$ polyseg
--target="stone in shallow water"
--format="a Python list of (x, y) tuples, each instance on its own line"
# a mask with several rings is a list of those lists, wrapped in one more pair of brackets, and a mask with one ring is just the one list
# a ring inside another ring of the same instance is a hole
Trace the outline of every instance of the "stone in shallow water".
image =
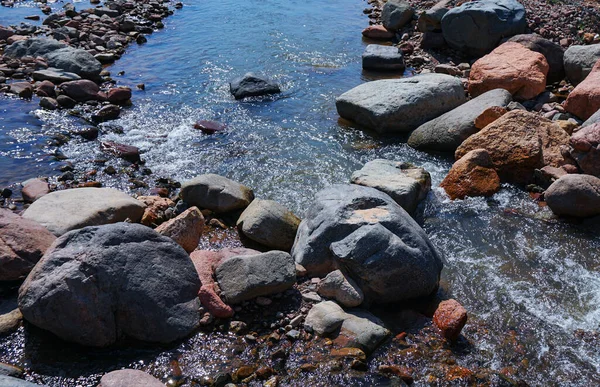
[(405, 67), (402, 52), (398, 47), (382, 45), (371, 44), (366, 47), (365, 51), (362, 55), (362, 67), (367, 70), (382, 71), (403, 71)]
[(265, 77), (259, 76), (253, 73), (247, 73), (243, 76), (235, 79), (230, 83), (230, 91), (233, 96), (234, 94), (235, 99), (242, 99), (246, 97), (257, 96), (262, 96), (276, 94), (281, 92), (279, 85), (273, 81)]
[(568, 174), (558, 179), (546, 190), (545, 195), (546, 202), (549, 208), (557, 215), (579, 217), (588, 217), (600, 215), (600, 179), (591, 175), (575, 174)]
[(449, 299), (451, 300), (442, 301), (435, 312), (433, 318), (434, 323), (442, 332), (445, 338), (451, 341), (457, 340), (463, 327), (466, 323), (468, 317), (466, 309), (454, 299)]
[(182, 183), (180, 194), (181, 199), (190, 205), (203, 209), (208, 209), (218, 213), (222, 213), (242, 209), (248, 206), (254, 198), (253, 191), (249, 188), (225, 177), (214, 174), (206, 174), (198, 176), (191, 180)]

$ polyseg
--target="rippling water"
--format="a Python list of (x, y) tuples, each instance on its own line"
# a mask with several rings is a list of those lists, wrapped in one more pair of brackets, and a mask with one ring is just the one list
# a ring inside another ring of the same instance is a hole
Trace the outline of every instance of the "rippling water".
[[(456, 354), (459, 365), (483, 367), (499, 371), (511, 368), (516, 376), (533, 385), (596, 385), (600, 383), (600, 347), (597, 333), (600, 323), (600, 240), (597, 229), (553, 221), (550, 211), (535, 204), (526, 193), (508, 185), (492, 198), (450, 202), (438, 186), (450, 167), (451, 158), (425, 154), (407, 147), (400, 138), (382, 138), (359, 130), (339, 121), (334, 107), (335, 96), (373, 77), (361, 71), (360, 56), (366, 43), (360, 40), (360, 31), (369, 23), (361, 11), (367, 4), (358, 0), (320, 1), (226, 0), (185, 3), (185, 8), (166, 20), (166, 29), (151, 36), (145, 45), (132, 47), (120, 61), (109, 69), (120, 86), (145, 83), (146, 91), (134, 91), (133, 104), (117, 123), (123, 126), (124, 134), (104, 133), (101, 138), (138, 146), (154, 175), (182, 180), (207, 172), (222, 174), (252, 187), (258, 197), (277, 200), (302, 215), (310, 204), (314, 193), (329, 184), (347, 182), (351, 173), (367, 161), (380, 157), (412, 162), (431, 171), (434, 187), (417, 218), (447, 260), (443, 276), (442, 291), (462, 302), (470, 312), (470, 322), (465, 330), (466, 350)], [(55, 149), (47, 144), (53, 133), (83, 125), (76, 119), (37, 110), (37, 103), (0, 97), (0, 186), (17, 183), (34, 175), (56, 175), (60, 163), (51, 156)], [(281, 83), (284, 93), (268, 100), (236, 101), (229, 94), (227, 81), (248, 71), (263, 72)], [(197, 336), (177, 349), (192, 374), (203, 375), (205, 370), (218, 370), (210, 356), (196, 350), (207, 337)], [(93, 160), (100, 155), (97, 142), (72, 141), (60, 149), (82, 171), (93, 167)], [(20, 332), (0, 346), (0, 360), (30, 364), (36, 357)], [(170, 356), (139, 350), (119, 365), (166, 364)], [(228, 132), (208, 137), (191, 127), (199, 119), (217, 120), (228, 124)], [(65, 363), (38, 365), (38, 374), (55, 376), (38, 379), (56, 385), (68, 383), (55, 374)], [(0, 9), (0, 23), (14, 22), (33, 9)], [(124, 178), (100, 176), (106, 185), (129, 189), (129, 184)], [(220, 340), (231, 343), (232, 339), (214, 339), (215, 357), (223, 360), (232, 354), (218, 351)], [(417, 385), (426, 384), (425, 379), (417, 377)]]

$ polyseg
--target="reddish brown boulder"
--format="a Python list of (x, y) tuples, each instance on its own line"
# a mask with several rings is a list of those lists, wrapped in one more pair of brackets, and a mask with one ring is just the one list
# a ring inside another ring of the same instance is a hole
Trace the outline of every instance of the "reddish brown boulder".
[(189, 253), (195, 250), (198, 246), (199, 240), (204, 228), (205, 221), (203, 216), (197, 207), (191, 207), (175, 218), (164, 223), (155, 229), (158, 233), (169, 237), (175, 241)]
[(395, 37), (395, 33), (387, 29), (382, 25), (372, 25), (362, 30), (362, 35), (367, 38), (377, 40), (390, 40)]
[(105, 141), (100, 144), (101, 150), (105, 152), (110, 153), (118, 157), (131, 162), (135, 163), (140, 161), (140, 155), (138, 147), (118, 143), (111, 141)]
[(492, 195), (500, 190), (500, 179), (497, 173), (493, 168), (492, 161), (488, 152), (484, 149), (477, 149), (469, 152), (455, 163), (446, 177), (442, 182), (440, 186), (444, 189), (451, 199), (464, 199), (465, 197), (488, 196)]
[(469, 152), (476, 149), (483, 149), (487, 150), (491, 158), (493, 165), (502, 181), (523, 184), (527, 183), (532, 179), (534, 170), (549, 165), (557, 167), (562, 165), (564, 161), (560, 151), (560, 146), (568, 144), (569, 135), (556, 124), (549, 120), (523, 110), (514, 110), (504, 115), (464, 141), (454, 153), (457, 160), (464, 156)]
[(120, 87), (114, 88), (109, 90), (108, 93), (107, 98), (109, 102), (114, 104), (121, 105), (125, 104), (131, 99), (132, 93), (130, 87)]
[(162, 223), (165, 219), (165, 212), (168, 208), (176, 206), (175, 204), (171, 199), (158, 196), (141, 196), (137, 198), (137, 199), (146, 205), (144, 213), (141, 220), (141, 224), (148, 226), (150, 226), (153, 224), (158, 224)]
[(435, 312), (433, 318), (434, 324), (441, 330), (444, 337), (451, 341), (455, 341), (459, 336), (462, 329), (466, 323), (468, 318), (466, 309), (454, 299), (449, 299), (451, 300), (442, 301)]
[(90, 100), (95, 100), (98, 98), (99, 88), (97, 84), (89, 80), (82, 79), (73, 81), (65, 82), (59, 85), (59, 89), (66, 95), (76, 101), (80, 102), (84, 102)]
[(49, 185), (47, 181), (40, 179), (30, 179), (22, 183), (23, 187), (21, 191), (22, 196), (25, 202), (32, 203), (36, 200), (50, 192)]
[(586, 120), (591, 117), (594, 113), (600, 109), (600, 59), (594, 66), (588, 76), (580, 83), (576, 87), (569, 95), (564, 104), (565, 110), (584, 120)]
[(489, 54), (481, 58), (474, 63), (470, 72), (468, 91), (474, 97), (493, 89), (500, 88), (508, 90), (515, 98), (530, 99), (545, 91), (547, 74), (549, 69), (548, 63), (542, 54), (530, 50), (518, 43), (508, 42), (499, 46)]
[(482, 129), (491, 123), (495, 121), (503, 115), (509, 111), (505, 108), (500, 106), (492, 106), (483, 111), (474, 121), (475, 127), (478, 129)]
[(36, 95), (44, 97), (55, 97), (55, 86), (51, 81), (45, 80), (44, 80), (37, 85), (36, 90)]
[(0, 209), (0, 281), (7, 281), (18, 280), (26, 277), (31, 270), (40, 259), (56, 238), (53, 234), (49, 232), (46, 228), (34, 221), (20, 217), (12, 212), (4, 209)]
[(199, 299), (202, 304), (209, 312), (209, 313), (218, 318), (228, 318), (233, 316), (234, 312), (232, 308), (228, 305), (224, 303), (214, 290), (214, 284), (210, 284), (208, 285), (203, 285), (200, 290), (198, 295)]
[(201, 121), (197, 121), (194, 125), (194, 128), (200, 130), (204, 133), (207, 134), (213, 134), (215, 133), (224, 131), (226, 129), (226, 125), (215, 121), (199, 120)]
[(595, 176), (600, 178), (600, 123), (596, 123), (585, 127), (573, 134), (569, 142), (570, 148), (569, 152), (572, 159), (574, 159), (583, 173)]

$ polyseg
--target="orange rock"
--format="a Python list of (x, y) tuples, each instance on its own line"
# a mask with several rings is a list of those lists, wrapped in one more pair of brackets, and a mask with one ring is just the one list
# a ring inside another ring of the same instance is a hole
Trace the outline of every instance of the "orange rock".
[(564, 104), (565, 110), (583, 120), (587, 120), (591, 116), (597, 111), (600, 110), (600, 59), (594, 66), (588, 76), (580, 83), (576, 87), (569, 95)]
[(390, 40), (395, 37), (395, 33), (387, 29), (382, 25), (372, 25), (362, 30), (362, 35), (367, 38), (378, 40)]
[(484, 149), (477, 149), (469, 152), (455, 163), (446, 177), (440, 185), (444, 189), (451, 199), (464, 199), (465, 197), (486, 196), (490, 196), (500, 190), (500, 179), (497, 173), (494, 169), (489, 153)]
[(474, 97), (493, 89), (500, 88), (506, 89), (517, 98), (530, 99), (545, 91), (547, 75), (549, 70), (548, 62), (542, 54), (529, 50), (519, 43), (507, 42), (498, 47), (489, 54), (481, 58), (474, 63), (470, 72), (468, 91)]
[(234, 312), (232, 308), (223, 302), (219, 296), (215, 292), (212, 285), (203, 285), (200, 290), (198, 294), (199, 299), (201, 303), (208, 311), (212, 315), (218, 318), (228, 318), (233, 316)]
[(459, 336), (462, 329), (467, 321), (467, 311), (463, 306), (454, 299), (449, 299), (451, 300), (442, 301), (435, 312), (433, 318), (434, 323), (442, 332), (445, 338), (451, 341), (455, 341)]
[(521, 110), (512, 110), (464, 141), (454, 153), (457, 160), (464, 156), (469, 152), (476, 149), (486, 149), (490, 156), (494, 167), (502, 181), (520, 184), (528, 183), (532, 178), (534, 170), (547, 165), (558, 167), (565, 163), (560, 150), (560, 145), (568, 145), (569, 135), (555, 123), (536, 114)]
[(205, 221), (204, 217), (197, 207), (191, 207), (176, 217), (162, 224), (154, 230), (162, 235), (168, 236), (180, 245), (188, 254), (195, 250), (198, 246), (199, 240), (204, 229)]
[(474, 121), (476, 129), (482, 129), (499, 118), (503, 115), (509, 111), (505, 108), (500, 106), (492, 106), (483, 111)]
[(160, 223), (163, 219), (163, 212), (167, 210), (169, 207), (173, 207), (176, 205), (172, 200), (158, 196), (141, 196), (137, 199), (145, 204), (146, 208), (142, 217), (141, 222), (144, 225), (149, 226), (156, 223)]

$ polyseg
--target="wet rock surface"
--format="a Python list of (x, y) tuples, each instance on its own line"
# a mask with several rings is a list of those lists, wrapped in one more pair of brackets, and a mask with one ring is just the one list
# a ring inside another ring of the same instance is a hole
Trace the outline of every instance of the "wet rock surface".
[(181, 199), (190, 205), (203, 209), (208, 209), (217, 212), (227, 212), (235, 210), (243, 209), (248, 206), (254, 198), (253, 190), (241, 184), (221, 176), (213, 174), (208, 174), (199, 176), (182, 184), (180, 195)]

